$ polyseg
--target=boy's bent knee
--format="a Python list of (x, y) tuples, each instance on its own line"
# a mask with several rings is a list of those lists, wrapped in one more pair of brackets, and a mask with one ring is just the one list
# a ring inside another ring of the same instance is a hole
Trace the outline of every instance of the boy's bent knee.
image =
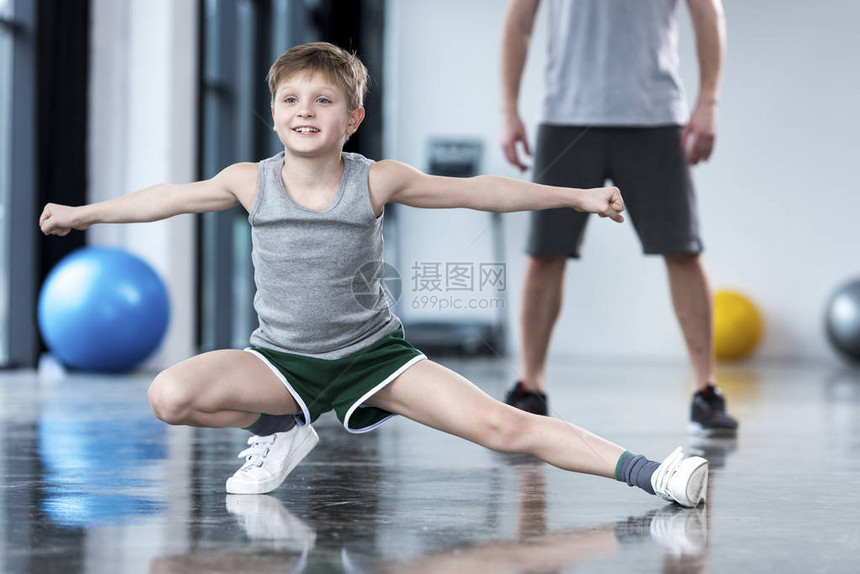
[(192, 410), (192, 404), (193, 398), (175, 377), (167, 372), (161, 372), (153, 381), (149, 388), (148, 395), (152, 411), (157, 418), (168, 424), (175, 425), (186, 424)]

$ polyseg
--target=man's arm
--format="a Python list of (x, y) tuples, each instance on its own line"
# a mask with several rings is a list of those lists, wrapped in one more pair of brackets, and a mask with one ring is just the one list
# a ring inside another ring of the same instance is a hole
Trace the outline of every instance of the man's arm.
[(693, 26), (695, 32), (700, 76), (699, 94), (688, 124), (682, 132), (682, 143), (687, 153), (687, 163), (692, 164), (709, 159), (714, 147), (721, 70), (726, 41), (725, 21), (721, 0), (687, 0)]
[(539, 0), (511, 0), (506, 15), (503, 30), (501, 72), (502, 78), (502, 148), (505, 156), (509, 162), (523, 170), (528, 168), (519, 159), (516, 143), (521, 142), (526, 155), (531, 155), (524, 126), (518, 112), (518, 100), (522, 75), (525, 65)]
[(625, 219), (619, 214), (625, 208), (619, 190), (615, 187), (580, 189), (541, 185), (503, 177), (484, 175), (467, 178), (458, 178), (427, 175), (405, 164), (390, 159), (374, 163), (370, 173), (371, 196), (375, 205), (391, 202), (422, 208), (467, 208), (484, 211), (499, 212), (527, 211), (566, 207), (585, 212), (594, 213), (621, 222)]
[(211, 179), (187, 184), (158, 184), (121, 197), (79, 207), (73, 207), (49, 203), (45, 207), (39, 219), (41, 231), (47, 235), (67, 235), (71, 229), (84, 230), (95, 223), (125, 223), (157, 221), (185, 213), (198, 213), (228, 209), (240, 203), (236, 191), (247, 187), (249, 177), (256, 177), (256, 164), (233, 164)]

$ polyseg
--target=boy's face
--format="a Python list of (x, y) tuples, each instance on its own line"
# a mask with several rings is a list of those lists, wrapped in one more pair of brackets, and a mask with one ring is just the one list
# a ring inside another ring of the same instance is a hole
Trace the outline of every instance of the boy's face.
[(320, 73), (312, 74), (296, 74), (282, 81), (277, 89), (272, 107), (274, 128), (286, 150), (294, 155), (305, 157), (316, 157), (325, 153), (340, 152), (347, 136), (355, 132), (363, 119), (364, 115), (363, 107), (352, 111), (348, 111), (347, 98), (343, 89)]

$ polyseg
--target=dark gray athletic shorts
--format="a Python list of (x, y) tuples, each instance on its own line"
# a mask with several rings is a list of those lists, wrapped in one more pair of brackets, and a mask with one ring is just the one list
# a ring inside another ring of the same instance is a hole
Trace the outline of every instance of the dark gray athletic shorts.
[[(541, 124), (538, 130), (534, 169), (534, 181), (543, 184), (581, 188), (600, 187), (609, 179), (621, 190), (629, 217), (639, 237), (645, 254), (687, 253), (696, 254), (702, 251), (694, 189), (680, 140), (681, 126), (641, 127), (590, 127)], [(568, 208), (532, 211), (527, 253), (533, 256), (567, 255), (578, 259), (588, 215)]]

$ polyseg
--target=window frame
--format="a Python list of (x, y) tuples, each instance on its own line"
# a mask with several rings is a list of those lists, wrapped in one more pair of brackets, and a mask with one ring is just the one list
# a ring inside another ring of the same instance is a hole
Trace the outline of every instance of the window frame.
[(35, 157), (35, 111), (33, 103), (36, 95), (36, 48), (35, 3), (24, 0), (7, 0), (12, 17), (4, 17), (0, 23), (1, 33), (11, 35), (10, 73), (11, 78), (8, 105), (8, 121), (5, 134), (0, 135), (5, 142), (14, 142), (14, 145), (1, 145), (0, 150), (6, 155), (7, 167), (5, 181), (0, 183), (6, 187), (3, 199), (4, 218), (9, 222), (1, 227), (3, 235), (0, 245), (4, 252), (6, 265), (0, 272), (6, 293), (5, 300), (0, 301), (4, 308), (6, 319), (0, 328), (4, 330), (0, 352), (0, 367), (19, 367), (35, 365), (39, 347), (36, 325), (36, 230), (34, 225), (36, 202)]

